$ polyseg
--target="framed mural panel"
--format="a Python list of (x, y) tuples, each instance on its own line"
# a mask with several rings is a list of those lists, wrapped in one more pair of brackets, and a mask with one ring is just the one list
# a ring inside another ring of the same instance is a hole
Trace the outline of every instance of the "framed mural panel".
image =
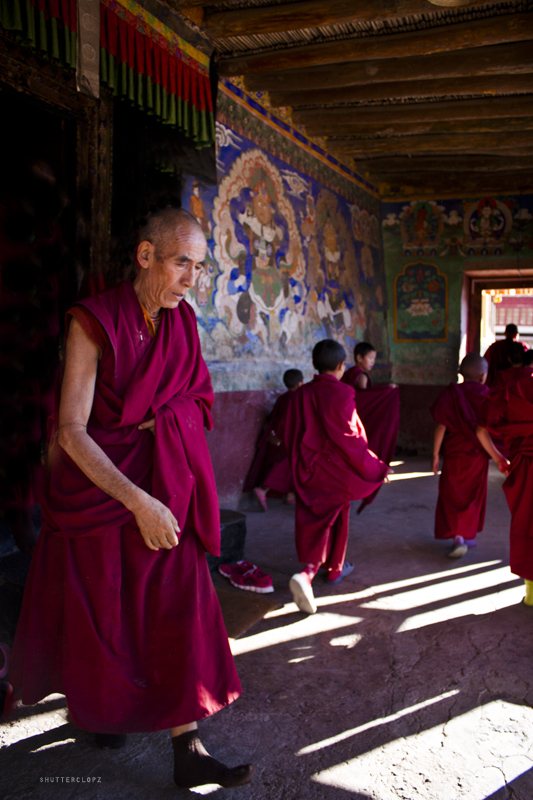
[(399, 343), (444, 342), (448, 340), (448, 280), (446, 275), (440, 272), (436, 265), (421, 261), (417, 261), (406, 265), (396, 277), (394, 283), (394, 342)]

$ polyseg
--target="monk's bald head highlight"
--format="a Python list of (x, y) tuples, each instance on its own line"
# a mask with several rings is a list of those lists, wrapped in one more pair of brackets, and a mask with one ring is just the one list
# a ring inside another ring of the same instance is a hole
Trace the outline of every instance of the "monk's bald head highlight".
[(465, 356), (462, 361), (459, 370), (464, 379), (470, 381), (479, 381), (483, 375), (487, 373), (488, 369), (488, 363), (485, 358), (484, 358), (478, 354), (470, 353)]
[(149, 215), (140, 227), (138, 241), (147, 241), (154, 245), (157, 257), (164, 254), (168, 248), (173, 242), (179, 229), (185, 227), (197, 228), (199, 232), (203, 235), (202, 228), (194, 216), (184, 209), (169, 207), (157, 211)]

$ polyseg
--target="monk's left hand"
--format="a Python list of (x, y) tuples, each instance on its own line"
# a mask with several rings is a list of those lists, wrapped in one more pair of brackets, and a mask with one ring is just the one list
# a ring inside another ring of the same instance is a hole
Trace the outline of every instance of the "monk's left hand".
[(497, 463), (498, 469), (501, 473), (507, 476), (510, 474), (510, 469), (511, 465), (509, 461), (505, 458), (501, 458)]
[(140, 424), (138, 427), (139, 430), (150, 430), (150, 431), (154, 436), (155, 434), (155, 417), (153, 418)]

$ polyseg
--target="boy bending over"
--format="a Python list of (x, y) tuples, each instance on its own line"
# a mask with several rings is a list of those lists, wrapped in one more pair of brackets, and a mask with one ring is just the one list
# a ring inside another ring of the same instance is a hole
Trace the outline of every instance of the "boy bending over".
[(327, 581), (335, 585), (353, 570), (353, 565), (345, 562), (349, 525), (350, 501), (364, 498), (379, 488), (388, 473), (388, 467), (369, 449), (364, 428), (356, 412), (354, 389), (340, 382), (344, 373), (346, 355), (343, 347), (334, 340), (326, 339), (318, 343), (313, 350), (313, 364), (318, 373), (312, 381), (296, 391), (287, 412), (285, 428), (285, 441), (296, 491), (296, 514), (295, 521), (296, 547), (299, 561), (306, 564), (304, 571), (293, 576), (289, 582), (294, 601), (302, 611), (312, 614), (317, 611), (311, 584), (321, 565), (328, 570)]
[(286, 412), (294, 393), (303, 383), (303, 373), (297, 369), (289, 369), (284, 372), (283, 381), (288, 391), (278, 397), (267, 420), (266, 427), (257, 444), (256, 455), (250, 469), (243, 488), (244, 492), (253, 491), (263, 512), (267, 510), (267, 495), (269, 488), (286, 495), (286, 503), (294, 505), (294, 492), (290, 467), (283, 441), (283, 434)]

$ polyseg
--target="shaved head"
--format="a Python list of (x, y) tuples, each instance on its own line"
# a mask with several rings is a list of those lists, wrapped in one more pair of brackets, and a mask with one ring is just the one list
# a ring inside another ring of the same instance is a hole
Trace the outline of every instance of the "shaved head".
[(465, 380), (474, 381), (480, 381), (483, 375), (487, 373), (488, 369), (488, 363), (485, 358), (484, 358), (478, 354), (470, 353), (465, 356), (462, 361), (459, 370), (460, 374), (464, 377)]
[(180, 208), (168, 207), (159, 210), (149, 215), (139, 230), (138, 242), (147, 241), (154, 245), (157, 257), (167, 250), (175, 238), (178, 229), (189, 228), (197, 228), (204, 237), (202, 229), (196, 218), (187, 211)]

